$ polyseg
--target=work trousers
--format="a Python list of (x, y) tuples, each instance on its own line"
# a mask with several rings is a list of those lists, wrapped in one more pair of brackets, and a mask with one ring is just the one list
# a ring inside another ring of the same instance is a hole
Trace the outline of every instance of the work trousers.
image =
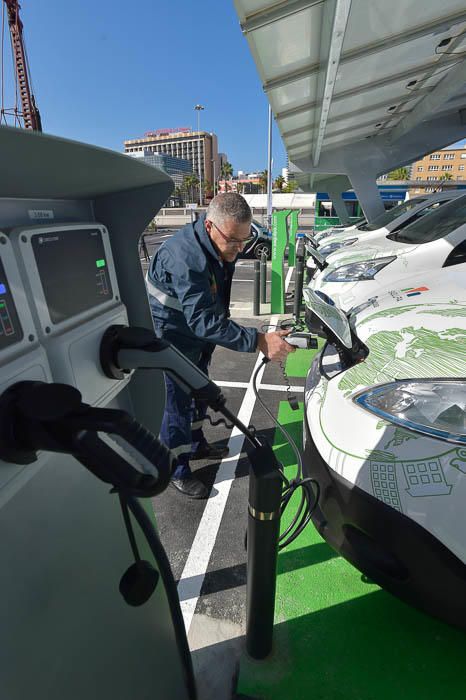
[[(185, 478), (191, 474), (189, 462), (191, 454), (195, 452), (199, 446), (206, 442), (203, 432), (202, 427), (207, 411), (207, 402), (194, 400), (183, 390), (178, 383), (165, 374), (166, 402), (160, 433), (160, 440), (177, 456), (177, 465), (171, 477), (179, 480)], [(202, 355), (199, 361), (195, 363), (204, 373), (208, 374), (208, 366), (212, 354), (207, 355)]]

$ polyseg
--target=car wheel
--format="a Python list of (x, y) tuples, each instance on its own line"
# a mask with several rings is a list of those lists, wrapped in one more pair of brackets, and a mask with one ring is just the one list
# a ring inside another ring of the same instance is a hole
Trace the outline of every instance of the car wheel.
[(255, 248), (254, 250), (254, 254), (255, 258), (261, 260), (262, 256), (262, 253), (265, 252), (266, 257), (267, 261), (271, 256), (271, 247), (269, 244), (265, 243), (258, 243)]

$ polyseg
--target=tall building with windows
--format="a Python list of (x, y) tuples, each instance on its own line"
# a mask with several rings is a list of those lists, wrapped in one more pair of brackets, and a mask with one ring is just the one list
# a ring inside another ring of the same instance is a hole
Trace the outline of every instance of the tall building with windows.
[(466, 181), (466, 148), (446, 148), (427, 155), (421, 159), (412, 164), (412, 169), (411, 180), (419, 182), (432, 182), (432, 186), (420, 186), (411, 191), (414, 195), (426, 192), (432, 192), (440, 185), (443, 180), (454, 181)]
[(173, 129), (160, 129), (148, 132), (143, 137), (125, 140), (124, 145), (125, 153), (132, 155), (142, 152), (164, 155), (191, 161), (193, 172), (197, 175), (199, 171), (199, 154), (203, 184), (207, 181), (212, 184), (214, 180), (214, 169), (217, 179), (219, 175), (221, 163), (218, 151), (218, 143), (216, 134), (200, 131), (193, 131), (187, 127), (180, 127)]
[(127, 155), (137, 158), (154, 167), (162, 168), (174, 181), (176, 187), (182, 187), (185, 177), (193, 173), (193, 167), (192, 163), (186, 159), (176, 158), (165, 154), (157, 153), (144, 149), (143, 151), (131, 152)]

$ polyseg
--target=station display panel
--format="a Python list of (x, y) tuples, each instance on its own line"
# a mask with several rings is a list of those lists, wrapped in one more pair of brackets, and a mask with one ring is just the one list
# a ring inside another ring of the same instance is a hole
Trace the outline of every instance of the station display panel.
[(0, 351), (22, 340), (23, 338), (23, 332), (6, 274), (1, 257), (0, 260)]
[(57, 230), (35, 234), (30, 238), (34, 255), (51, 321), (56, 324), (109, 301), (113, 294), (105, 249), (100, 229), (87, 229)]

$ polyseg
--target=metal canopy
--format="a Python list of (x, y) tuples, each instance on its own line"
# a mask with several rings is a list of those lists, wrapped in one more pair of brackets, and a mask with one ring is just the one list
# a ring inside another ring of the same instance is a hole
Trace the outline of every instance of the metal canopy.
[[(315, 173), (349, 175), (351, 182), (361, 178), (362, 165), (365, 177), (373, 177), (461, 138), (466, 132), (466, 20), (465, 0), (445, 0), (441, 3), (428, 0), (292, 0), (277, 2), (262, 0), (233, 0), (286, 148), (302, 185), (312, 188), (313, 179), (305, 176)], [(359, 174), (354, 171), (355, 157), (359, 163)]]

